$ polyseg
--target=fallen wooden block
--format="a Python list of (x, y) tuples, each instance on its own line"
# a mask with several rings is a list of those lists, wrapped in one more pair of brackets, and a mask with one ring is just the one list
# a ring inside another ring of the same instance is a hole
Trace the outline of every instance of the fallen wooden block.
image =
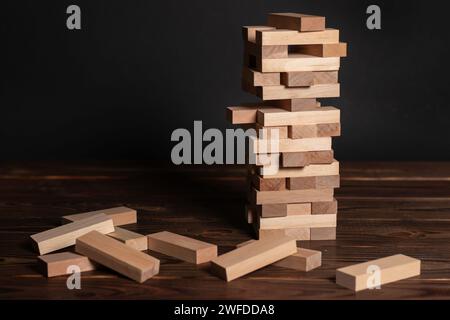
[(114, 231), (113, 221), (109, 216), (102, 214), (98, 214), (91, 217), (75, 221), (31, 236), (38, 251), (42, 255), (70, 246), (75, 244), (76, 239), (81, 236), (94, 230), (96, 230), (102, 233), (110, 233)]
[(257, 44), (261, 46), (272, 45), (303, 45), (314, 44), (335, 43), (339, 43), (339, 30), (335, 29), (326, 29), (322, 31), (306, 32), (300, 32), (291, 30), (275, 29), (262, 29), (252, 29), (252, 35), (254, 30), (256, 35), (255, 39)]
[(250, 141), (252, 150), (255, 154), (263, 153), (262, 154), (272, 153), (287, 152), (297, 152), (318, 151), (322, 151), (331, 150), (331, 142), (332, 142), (330, 137), (313, 138), (297, 139), (281, 139), (277, 140), (271, 139), (259, 139), (254, 137), (250, 137)]
[(311, 228), (310, 231), (310, 240), (336, 240), (336, 227), (320, 227), (316, 228)]
[(234, 250), (220, 256), (212, 260), (212, 269), (218, 276), (227, 281), (231, 281), (282, 259), (297, 252), (296, 241), (289, 237), (275, 237), (255, 242), (243, 247)]
[(148, 244), (147, 237), (143, 235), (118, 227), (116, 227), (114, 232), (107, 234), (109, 236), (115, 239), (120, 241), (125, 244), (137, 250), (142, 251), (147, 250), (148, 248)]
[(330, 43), (328, 44), (317, 44), (309, 45), (293, 46), (290, 51), (292, 52), (320, 57), (347, 57), (347, 43)]
[(257, 30), (262, 31), (271, 30), (275, 30), (275, 28), (274, 27), (266, 26), (246, 26), (242, 27), (242, 32), (243, 40), (251, 42), (256, 43), (256, 32)]
[(263, 166), (260, 170), (260, 173), (263, 178), (289, 178), (304, 177), (327, 176), (332, 176), (339, 175), (339, 162), (335, 160), (330, 164), (312, 164), (304, 167), (298, 168), (279, 168), (277, 173), (265, 174), (265, 169)]
[(264, 73), (253, 70), (249, 68), (243, 68), (242, 75), (242, 79), (247, 83), (253, 86), (267, 86), (280, 85), (280, 73)]
[(327, 124), (316, 124), (312, 125), (290, 126), (288, 128), (288, 137), (292, 139), (298, 139), (318, 137), (329, 137), (340, 136), (341, 132), (341, 128), (340, 123), (331, 123)]
[(256, 60), (257, 59), (274, 58), (284, 58), (288, 57), (288, 45), (270, 46), (260, 46), (253, 42), (247, 41), (246, 40), (245, 44), (245, 54), (254, 56)]
[(66, 275), (73, 273), (69, 268), (71, 266), (77, 266), (81, 272), (91, 271), (97, 268), (96, 264), (87, 257), (70, 252), (63, 252), (59, 253), (38, 256), (39, 265), (46, 277), (53, 277), (57, 276)]
[(269, 238), (287, 236), (292, 238), (298, 241), (306, 241), (310, 240), (310, 228), (298, 228), (276, 229), (272, 229), (264, 230), (258, 228), (255, 222), (253, 225), (256, 236), (256, 238), (260, 240), (264, 240)]
[(334, 155), (333, 150), (328, 150), (326, 151), (320, 151), (300, 152), (296, 152), (282, 153), (280, 159), (280, 166), (286, 168), (299, 167), (303, 167), (314, 164), (331, 164), (334, 160)]
[(351, 290), (358, 291), (368, 289), (378, 285), (382, 285), (420, 275), (420, 260), (400, 254), (382, 258), (342, 268), (336, 270), (336, 283)]
[(114, 226), (119, 226), (128, 224), (132, 224), (137, 222), (137, 214), (136, 210), (125, 207), (121, 206), (123, 207), (118, 207), (106, 209), (77, 214), (63, 216), (63, 223), (71, 222), (76, 221), (90, 217), (100, 214), (104, 214), (113, 220)]
[(275, 28), (279, 29), (283, 29), (294, 30), (302, 32), (313, 31), (321, 31), (325, 30), (325, 17), (321, 16), (310, 15), (297, 13), (270, 13), (268, 16), (268, 25)]
[(263, 126), (289, 126), (304, 125), (317, 124), (340, 123), (340, 110), (333, 107), (321, 107), (319, 108), (310, 108), (295, 112), (290, 112), (280, 108), (266, 108), (257, 110), (257, 122)]
[(259, 228), (262, 230), (280, 229), (295, 228), (315, 228), (332, 227), (336, 227), (337, 221), (337, 215), (333, 214), (327, 215), (295, 215), (283, 217), (279, 217), (267, 218), (258, 217)]
[(217, 257), (217, 246), (212, 244), (187, 237), (166, 231), (164, 231), (148, 235), (148, 249), (170, 256), (192, 263), (199, 264), (208, 262)]
[[(257, 71), (264, 72), (297, 72), (320, 71), (338, 71), (340, 68), (340, 57), (329, 57), (325, 58), (302, 54), (290, 53), (286, 58), (255, 58), (255, 67)], [(284, 99), (283, 97), (278, 99)]]
[(119, 241), (95, 231), (93, 231), (80, 237), (76, 241), (76, 246), (75, 251), (88, 257), (92, 260), (111, 269), (140, 283), (144, 282), (155, 275), (159, 273), (160, 261), (153, 257), (129, 246)]
[[(308, 71), (306, 72), (285, 72), (281, 73), (280, 80), (280, 84), (289, 87), (307, 87), (317, 85), (334, 84), (338, 83), (338, 71), (322, 71), (318, 72)], [(271, 85), (277, 85), (275, 82)]]
[(338, 204), (335, 198), (333, 201), (325, 202), (315, 202), (311, 203), (311, 214), (337, 214), (338, 210)]
[(333, 193), (334, 189), (320, 189), (300, 190), (266, 191), (258, 191), (254, 189), (251, 192), (251, 197), (250, 202), (257, 205), (270, 204), (296, 203), (318, 202), (323, 201), (333, 201)]
[(307, 177), (287, 178), (287, 187), (289, 190), (316, 189), (339, 188), (340, 184), (340, 179), (339, 175), (333, 175), (329, 176), (321, 176)]
[(300, 99), (293, 99), (277, 100), (273, 100), (269, 101), (269, 103), (276, 107), (282, 108), (288, 111), (292, 112), (305, 110), (311, 110), (314, 108), (320, 107), (321, 103), (316, 100), (316, 98), (302, 98)]

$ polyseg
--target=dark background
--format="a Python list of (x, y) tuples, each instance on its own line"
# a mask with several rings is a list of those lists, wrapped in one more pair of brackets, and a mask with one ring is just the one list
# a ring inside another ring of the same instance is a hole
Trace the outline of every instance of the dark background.
[[(204, 127), (230, 128), (225, 119), (225, 107), (254, 99), (240, 90), (242, 55), (241, 25), (263, 25), (269, 12), (297, 12), (326, 15), (328, 27), (341, 29), (341, 41), (349, 42), (349, 57), (343, 59), (340, 72), (341, 98), (329, 100), (327, 104), (341, 108), (343, 135), (333, 142), (339, 160), (450, 160), (449, 117), (448, 13), (443, 6), (444, 1), (365, 1), (305, 0), (299, 1), (199, 0), (79, 1), (16, 1), (1, 2), (1, 50), (5, 56), (1, 59), (0, 140), (1, 160), (78, 159), (148, 159), (161, 162), (170, 162), (171, 132), (180, 126), (192, 130), (194, 120), (203, 120)], [(366, 28), (366, 9), (369, 4), (379, 4), (382, 11), (382, 30), (371, 31)], [(82, 30), (69, 31), (66, 27), (66, 7), (71, 4), (80, 5), (82, 12)]]

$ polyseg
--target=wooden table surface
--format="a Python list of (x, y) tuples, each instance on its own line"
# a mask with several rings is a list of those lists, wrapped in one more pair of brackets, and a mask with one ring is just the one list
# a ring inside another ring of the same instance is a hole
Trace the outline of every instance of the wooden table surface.
[[(200, 267), (156, 254), (161, 260), (161, 269), (159, 274), (142, 285), (107, 270), (83, 273), (81, 279), (82, 290), (67, 290), (65, 277), (46, 279), (36, 269), (36, 254), (31, 248), (29, 235), (60, 225), (60, 216), (104, 208), (125, 205), (138, 210), (138, 224), (124, 227), (143, 234), (167, 230), (218, 244), (220, 253), (226, 252), (239, 243), (252, 238), (251, 229), (243, 220), (245, 189), (244, 169), (239, 167), (190, 167), (158, 168), (146, 163), (48, 163), (2, 164), (0, 171), (0, 299), (417, 299), (450, 299), (450, 163), (341, 163), (341, 188), (336, 192), (339, 205), (337, 241), (299, 242), (302, 246), (323, 252), (323, 267), (306, 273), (270, 266), (228, 283), (210, 274), (207, 266)], [(340, 267), (399, 253), (422, 259), (422, 276), (383, 286), (381, 290), (364, 291), (356, 294), (335, 284), (335, 269)]]

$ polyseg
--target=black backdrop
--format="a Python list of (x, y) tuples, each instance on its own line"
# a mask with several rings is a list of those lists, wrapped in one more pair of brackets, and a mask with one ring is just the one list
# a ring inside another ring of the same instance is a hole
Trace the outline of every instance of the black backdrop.
[[(449, 117), (448, 12), (442, 7), (443, 1), (389, 1), (281, 0), (267, 1), (245, 0), (178, 0), (82, 1), (78, 0), (30, 1), (15, 0), (1, 2), (1, 51), (5, 54), (1, 60), (0, 134), (1, 160), (51, 159), (149, 159), (169, 162), (171, 149), (170, 134), (177, 127), (192, 128), (194, 120), (203, 120), (204, 127), (230, 128), (224, 119), (225, 107), (253, 98), (240, 90), (242, 55), (241, 25), (264, 25), (267, 12), (293, 11), (327, 16), (327, 26), (341, 29), (341, 40), (349, 43), (349, 57), (342, 60), (340, 75), (342, 98), (329, 100), (328, 104), (342, 108), (343, 135), (334, 142), (337, 158), (343, 160), (450, 160)], [(367, 5), (377, 3), (382, 9), (382, 30), (370, 31), (365, 26)], [(66, 9), (69, 4), (78, 4), (82, 11), (82, 30), (72, 32), (66, 28)]]

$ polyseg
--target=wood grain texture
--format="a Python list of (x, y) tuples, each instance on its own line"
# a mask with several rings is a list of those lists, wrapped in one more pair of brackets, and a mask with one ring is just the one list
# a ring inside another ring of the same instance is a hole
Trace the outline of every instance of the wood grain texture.
[(280, 85), (280, 73), (264, 73), (248, 68), (243, 68), (242, 75), (242, 80), (249, 84), (249, 85), (257, 87), (258, 86), (269, 86)]
[(334, 107), (323, 107), (317, 108), (313, 107), (311, 108), (305, 108), (304, 110), (295, 112), (290, 112), (280, 108), (271, 108), (259, 109), (257, 112), (257, 122), (264, 126), (287, 126), (304, 125), (317, 124), (340, 123), (340, 110)]
[(327, 151), (331, 150), (331, 138), (327, 137), (316, 138), (294, 139), (281, 139), (277, 140), (273, 139), (258, 139), (251, 137), (250, 142), (253, 149), (252, 149), (255, 154), (279, 153), (280, 152), (284, 153), (295, 152), (323, 151)]
[[(338, 83), (338, 71), (319, 71), (315, 72), (311, 71), (307, 71), (305, 72), (285, 72), (281, 73), (280, 78), (280, 84), (281, 84), (287, 87), (306, 87), (315, 85), (326, 84), (334, 84)], [(272, 85), (277, 85), (276, 83)]]
[(261, 87), (256, 87), (256, 95), (262, 99), (265, 100), (292, 99), (311, 98), (331, 98), (340, 96), (340, 85), (337, 83), (333, 83), (331, 84), (316, 84), (308, 87), (304, 87), (288, 88), (282, 85), (278, 86), (274, 85)]
[(319, 189), (297, 190), (270, 191), (258, 191), (253, 189), (251, 193), (251, 203), (254, 203), (258, 205), (265, 204), (293, 203), (307, 202), (332, 201), (333, 197), (333, 189)]
[(325, 17), (298, 13), (269, 13), (268, 18), (268, 25), (275, 28), (279, 29), (283, 29), (294, 30), (302, 32), (313, 31), (321, 31), (325, 30)]
[(340, 123), (331, 123), (327, 124), (302, 125), (298, 126), (288, 126), (288, 137), (292, 139), (297, 139), (319, 137), (333, 137), (340, 136), (341, 132), (341, 128)]
[(332, 227), (336, 227), (337, 221), (337, 215), (333, 214), (326, 215), (326, 214), (318, 215), (295, 215), (283, 217), (276, 217), (268, 218), (258, 217), (259, 228), (263, 230), (279, 229), (296, 228), (317, 228)]
[(294, 99), (276, 100), (272, 100), (268, 102), (273, 105), (271, 106), (274, 107), (279, 107), (291, 112), (306, 110), (310, 110), (313, 108), (320, 107), (322, 103), (318, 102), (315, 98), (301, 98), (299, 99)]
[(256, 70), (262, 72), (301, 72), (334, 71), (338, 71), (340, 68), (340, 57), (329, 57), (325, 58), (302, 54), (291, 53), (285, 58), (256, 58), (255, 63)]
[(286, 183), (287, 189), (291, 190), (314, 189), (322, 189), (335, 188), (339, 188), (340, 182), (339, 175), (331, 175), (329, 176), (318, 176), (306, 177), (288, 178)]
[(124, 243), (125, 244), (135, 249), (140, 251), (144, 251), (148, 249), (147, 238), (146, 236), (137, 233), (132, 231), (127, 230), (123, 228), (117, 227), (116, 226), (114, 232), (107, 234), (109, 236)]
[(255, 189), (261, 191), (269, 191), (286, 190), (286, 180), (285, 178), (273, 179), (266, 179), (258, 175), (252, 175), (252, 184)]
[(315, 240), (313, 241), (320, 240), (335, 240), (336, 238), (336, 227), (320, 227), (316, 228), (311, 228), (310, 231), (310, 240)]
[(313, 164), (331, 164), (334, 160), (334, 154), (333, 150), (328, 150), (326, 151), (320, 151), (300, 152), (296, 152), (282, 153), (279, 159), (281, 167), (289, 168), (296, 167), (304, 167)]
[(244, 55), (251, 55), (255, 57), (255, 59), (278, 58), (288, 58), (288, 45), (264, 46), (260, 46), (253, 42), (247, 41), (244, 44)]
[(347, 57), (347, 43), (330, 43), (328, 44), (320, 44), (308, 45), (294, 46), (291, 48), (291, 52), (299, 53), (321, 57)]
[(259, 45), (299, 45), (314, 44), (335, 43), (339, 43), (339, 30), (335, 29), (327, 29), (323, 31), (309, 32), (300, 32), (291, 30), (269, 29), (264, 30), (260, 28), (260, 29), (255, 31), (256, 37), (256, 43)]
[(121, 207), (117, 207), (105, 209), (76, 214), (70, 215), (66, 215), (62, 217), (63, 223), (72, 222), (91, 217), (95, 216), (99, 214), (104, 214), (113, 220), (114, 226), (118, 226), (130, 224), (133, 224), (137, 222), (137, 214), (136, 210), (122, 206)]
[(254, 223), (253, 226), (256, 239), (263, 240), (275, 237), (280, 237), (287, 236), (298, 241), (306, 241), (310, 240), (310, 228), (298, 228), (276, 229), (260, 229), (257, 223)]
[(272, 173), (265, 175), (262, 167), (260, 173), (263, 178), (286, 178), (305, 177), (328, 176), (332, 176), (339, 175), (339, 162), (335, 160), (330, 164), (313, 164), (300, 168), (279, 168), (277, 173), (273, 174)]
[(87, 257), (70, 252), (61, 252), (57, 253), (39, 256), (38, 259), (40, 268), (43, 272), (46, 277), (52, 277), (71, 274), (74, 272), (67, 268), (71, 266), (77, 266), (81, 272), (91, 271), (97, 269), (97, 265)]

